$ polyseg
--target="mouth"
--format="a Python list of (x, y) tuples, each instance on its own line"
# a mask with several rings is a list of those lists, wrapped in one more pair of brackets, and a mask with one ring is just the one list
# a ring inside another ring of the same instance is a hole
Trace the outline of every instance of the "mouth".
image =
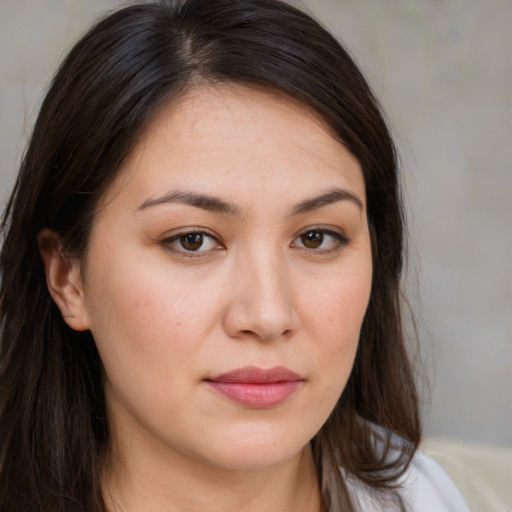
[(243, 406), (254, 409), (263, 409), (275, 407), (286, 401), (304, 382), (304, 378), (298, 374), (284, 367), (276, 367), (268, 369), (262, 369), (255, 367), (243, 367), (205, 380), (206, 384), (215, 391), (232, 401)]

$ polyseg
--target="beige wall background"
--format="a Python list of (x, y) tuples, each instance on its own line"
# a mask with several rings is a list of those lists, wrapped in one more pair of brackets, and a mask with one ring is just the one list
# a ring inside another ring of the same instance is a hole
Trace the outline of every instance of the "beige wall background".
[[(431, 390), (424, 403), (426, 435), (451, 437), (475, 442), (512, 446), (512, 58), (512, 1), (506, 0), (311, 0), (302, 3), (346, 44), (366, 74), (389, 116), (402, 156), (411, 234), (411, 301), (418, 314), (422, 348)], [(46, 85), (70, 45), (98, 14), (122, 3), (114, 0), (0, 0), (0, 206), (4, 206)]]

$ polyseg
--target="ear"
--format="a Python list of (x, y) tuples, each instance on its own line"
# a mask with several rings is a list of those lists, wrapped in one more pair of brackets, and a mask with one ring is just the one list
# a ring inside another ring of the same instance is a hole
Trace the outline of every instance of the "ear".
[(63, 254), (60, 238), (53, 230), (44, 229), (38, 233), (38, 246), (44, 265), (47, 286), (50, 294), (60, 310), (65, 323), (74, 330), (81, 331), (89, 329), (89, 321), (85, 305), (84, 294), (79, 264), (77, 260), (68, 257)]

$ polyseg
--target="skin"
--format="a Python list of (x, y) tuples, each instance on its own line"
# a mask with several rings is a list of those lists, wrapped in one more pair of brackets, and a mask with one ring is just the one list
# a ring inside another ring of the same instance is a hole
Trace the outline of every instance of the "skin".
[[(363, 176), (358, 161), (331, 134), (327, 126), (305, 106), (278, 93), (241, 86), (197, 88), (171, 103), (159, 113), (102, 199), (91, 232), (87, 254), (82, 264), (62, 258), (57, 237), (46, 229), (38, 237), (50, 291), (68, 324), (76, 330), (91, 329), (105, 369), (105, 388), (113, 446), (104, 471), (105, 498), (111, 510), (136, 511), (320, 511), (319, 491), (309, 443), (331, 412), (345, 386), (353, 364), (361, 326), (370, 295), (372, 268)], [(293, 394), (276, 406), (254, 409), (238, 404), (211, 388), (205, 379), (245, 366), (290, 368), (303, 379)], [(202, 243), (186, 245), (185, 233), (202, 232)], [(191, 194), (215, 197), (215, 202), (191, 201)]]

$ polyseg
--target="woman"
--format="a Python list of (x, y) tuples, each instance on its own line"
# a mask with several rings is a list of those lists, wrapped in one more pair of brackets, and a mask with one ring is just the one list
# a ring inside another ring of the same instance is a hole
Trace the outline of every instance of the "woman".
[(1, 511), (214, 511), (467, 510), (450, 481), (432, 462), (416, 452), (421, 436), (417, 398), (401, 325), (399, 287), (403, 253), (403, 225), (394, 148), (379, 108), (366, 82), (344, 49), (309, 16), (277, 0), (191, 0), (153, 2), (124, 8), (97, 23), (71, 50), (47, 93), (3, 220), (1, 311), (3, 325), (0, 374)]

